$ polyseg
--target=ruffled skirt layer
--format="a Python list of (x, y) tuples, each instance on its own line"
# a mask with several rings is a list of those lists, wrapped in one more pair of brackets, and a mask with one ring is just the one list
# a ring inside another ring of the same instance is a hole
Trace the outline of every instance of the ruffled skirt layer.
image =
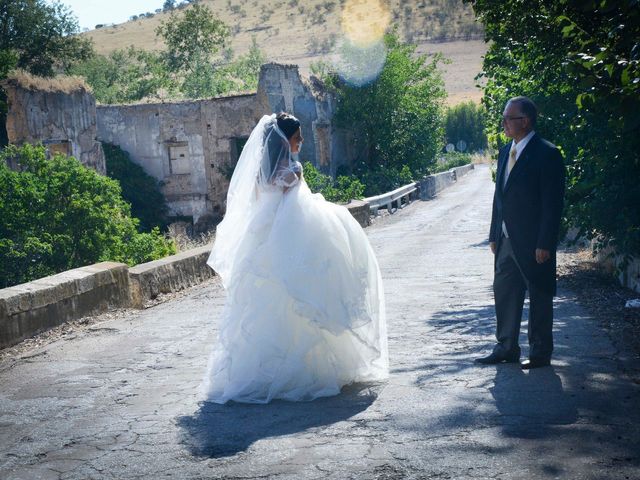
[(346, 208), (328, 202), (320, 195), (311, 193), (303, 181), (284, 195), (274, 194), (261, 202), (261, 210), (255, 212), (248, 234), (244, 238), (232, 271), (226, 284), (228, 296), (219, 330), (218, 341), (211, 355), (203, 386), (204, 400), (220, 403), (230, 400), (253, 403), (266, 403), (275, 398), (296, 401), (306, 401), (339, 393), (342, 386), (353, 382), (381, 380), (388, 375), (388, 361), (383, 289), (378, 264), (365, 234)]

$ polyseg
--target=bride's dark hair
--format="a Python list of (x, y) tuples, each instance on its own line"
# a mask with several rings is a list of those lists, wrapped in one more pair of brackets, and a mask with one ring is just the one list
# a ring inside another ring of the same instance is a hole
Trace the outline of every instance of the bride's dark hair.
[(276, 117), (278, 127), (285, 135), (287, 139), (290, 139), (300, 127), (300, 121), (294, 116), (288, 113), (284, 112), (279, 112)]
[(265, 147), (268, 153), (269, 163), (268, 167), (269, 171), (264, 173), (264, 178), (270, 182), (273, 175), (276, 171), (280, 162), (284, 159), (290, 160), (290, 151), (289, 142), (284, 140), (283, 134), (288, 141), (300, 127), (300, 123), (298, 119), (292, 115), (285, 112), (281, 112), (276, 115), (276, 120), (277, 128), (281, 133), (279, 134), (270, 129), (265, 130)]

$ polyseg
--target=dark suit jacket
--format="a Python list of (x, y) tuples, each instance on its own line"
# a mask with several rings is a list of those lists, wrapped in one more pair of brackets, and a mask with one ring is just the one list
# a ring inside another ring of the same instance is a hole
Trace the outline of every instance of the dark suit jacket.
[[(504, 181), (511, 143), (500, 149), (499, 153), (489, 241), (496, 242), (499, 250), (502, 237), (502, 222), (505, 222), (514, 253), (520, 267), (530, 283), (540, 289), (556, 295), (556, 253), (565, 186), (565, 169), (562, 156), (557, 147), (541, 138), (538, 134), (534, 134), (521, 154), (511, 172), (505, 186)], [(537, 248), (551, 251), (551, 259), (543, 264), (536, 264), (535, 252)]]

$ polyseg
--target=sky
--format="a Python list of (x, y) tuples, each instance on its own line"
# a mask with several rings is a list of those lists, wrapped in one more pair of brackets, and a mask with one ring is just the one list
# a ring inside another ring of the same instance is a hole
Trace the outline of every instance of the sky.
[[(148, 12), (153, 12), (157, 9), (162, 7), (164, 0), (61, 0), (60, 2), (69, 7), (78, 19), (81, 31), (85, 28), (92, 30), (98, 24), (122, 23), (128, 20), (130, 16)], [(48, 0), (47, 3), (52, 3), (52, 0)]]

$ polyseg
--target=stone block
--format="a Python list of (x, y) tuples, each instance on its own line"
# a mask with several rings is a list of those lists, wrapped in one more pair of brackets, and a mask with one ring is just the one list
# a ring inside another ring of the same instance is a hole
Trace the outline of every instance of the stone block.
[(455, 176), (456, 181), (461, 177), (465, 175), (474, 169), (474, 164), (471, 163), (469, 164), (458, 167), (453, 168), (452, 170)]
[(129, 269), (130, 305), (136, 308), (143, 308), (145, 303), (161, 294), (175, 292), (200, 283), (205, 280), (215, 276), (215, 272), (206, 264), (212, 247), (207, 245), (158, 260), (138, 265)]
[(129, 297), (129, 281), (126, 265), (114, 262), (104, 262), (80, 268), (0, 290), (0, 348), (10, 346), (35, 334), (70, 320), (105, 311), (110, 308), (127, 305)]
[(368, 203), (363, 201), (357, 200), (352, 200), (346, 207), (354, 218), (357, 220), (360, 225), (364, 228), (371, 224), (370, 215), (370, 207)]

